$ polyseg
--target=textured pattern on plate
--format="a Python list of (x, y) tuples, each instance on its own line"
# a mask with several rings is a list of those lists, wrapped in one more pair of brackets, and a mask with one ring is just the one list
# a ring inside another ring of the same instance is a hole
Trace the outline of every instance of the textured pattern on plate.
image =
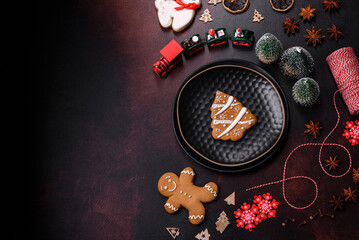
[[(262, 156), (274, 146), (281, 136), (285, 125), (285, 116), (281, 98), (273, 85), (265, 78), (254, 71), (235, 66), (216, 66), (197, 75), (185, 85), (180, 96), (178, 105), (179, 121), (179, 126), (182, 131), (183, 137), (192, 148), (207, 158), (214, 161), (216, 164), (234, 166), (248, 163)], [(245, 136), (240, 140), (235, 142), (229, 141), (215, 140), (211, 135), (211, 115), (210, 108), (214, 100), (215, 94), (217, 90), (219, 90), (236, 97), (245, 106), (252, 110), (253, 114), (257, 116), (258, 122), (256, 126), (246, 132)]]

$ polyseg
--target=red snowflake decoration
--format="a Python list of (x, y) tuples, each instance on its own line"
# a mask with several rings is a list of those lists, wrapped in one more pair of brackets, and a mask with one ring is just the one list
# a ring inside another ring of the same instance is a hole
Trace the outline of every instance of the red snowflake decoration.
[(236, 218), (241, 218), (238, 220), (236, 220), (237, 224), (237, 228), (238, 227), (244, 228), (250, 231), (252, 231), (255, 227), (255, 225), (258, 225), (262, 220), (263, 219), (258, 217), (259, 210), (258, 212), (258, 207), (254, 204), (253, 203), (252, 208), (250, 204), (244, 203), (241, 207), (241, 208), (234, 212)]
[(269, 193), (257, 196), (255, 196), (252, 205), (248, 204), (245, 202), (238, 210), (234, 212), (236, 218), (241, 218), (236, 221), (238, 227), (244, 228), (251, 231), (260, 223), (265, 219), (275, 217), (277, 206), (280, 204), (274, 199), (272, 197)]
[(263, 219), (269, 218), (275, 217), (277, 207), (279, 204), (279, 202), (278, 202), (274, 199), (272, 197), (268, 192), (267, 194), (259, 195), (260, 196), (255, 196), (253, 201), (255, 204), (256, 202), (259, 209), (260, 215)]
[(359, 120), (355, 120), (355, 123), (352, 121), (349, 122), (348, 120), (346, 123), (346, 129), (350, 129), (348, 130), (344, 130), (343, 136), (347, 138), (345, 139), (349, 139), (349, 141), (351, 144), (353, 146), (357, 144), (359, 144)]

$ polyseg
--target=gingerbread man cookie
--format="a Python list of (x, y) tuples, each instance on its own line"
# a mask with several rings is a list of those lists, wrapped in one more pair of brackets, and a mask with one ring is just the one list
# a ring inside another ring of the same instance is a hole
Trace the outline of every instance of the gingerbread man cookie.
[(158, 185), (158, 191), (164, 196), (168, 198), (164, 206), (165, 210), (169, 213), (172, 214), (178, 211), (182, 206), (189, 211), (189, 219), (192, 224), (197, 225), (201, 223), (204, 219), (205, 215), (205, 209), (203, 203), (211, 202), (217, 197), (218, 189), (217, 185), (212, 182), (208, 183), (203, 187), (194, 186), (193, 181), (195, 173), (193, 169), (187, 166), (181, 173), (179, 177), (175, 173), (170, 172), (163, 174), (159, 180)]
[(157, 10), (157, 13), (160, 24), (163, 28), (168, 28), (172, 26), (172, 29), (177, 32), (181, 31), (187, 27), (192, 21), (194, 17), (196, 12), (195, 12), (197, 8), (201, 6), (201, 0), (155, 0), (155, 6)]

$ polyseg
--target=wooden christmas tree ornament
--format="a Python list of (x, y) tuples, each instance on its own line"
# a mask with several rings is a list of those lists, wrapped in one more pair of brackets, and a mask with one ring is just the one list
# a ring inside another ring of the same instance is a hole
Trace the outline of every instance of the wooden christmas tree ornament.
[(223, 1), (221, 0), (209, 0), (208, 4), (210, 5), (214, 5), (217, 6), (215, 5), (219, 3)]
[(253, 22), (258, 22), (258, 23), (264, 19), (264, 18), (255, 8), (253, 18)]
[(223, 210), (218, 218), (218, 221), (216, 223), (216, 227), (217, 225), (216, 230), (218, 231), (222, 234), (227, 227), (230, 223), (228, 220), (227, 215)]
[(206, 10), (204, 10), (203, 14), (202, 14), (200, 19), (198, 19), (206, 23), (209, 22), (213, 21), (213, 18), (212, 20), (210, 12), (207, 8)]
[(225, 203), (226, 201), (228, 205), (235, 205), (235, 192), (234, 192), (225, 199), (224, 198)]

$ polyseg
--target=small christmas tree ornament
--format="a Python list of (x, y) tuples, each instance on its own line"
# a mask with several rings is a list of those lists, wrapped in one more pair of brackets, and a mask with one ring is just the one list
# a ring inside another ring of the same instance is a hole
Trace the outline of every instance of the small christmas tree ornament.
[(314, 104), (318, 98), (320, 94), (320, 90), (319, 86), (315, 80), (311, 78), (302, 78), (295, 83), (292, 89), (293, 100), (303, 106), (309, 106)]
[(180, 228), (166, 228), (167, 230), (170, 234), (173, 239), (177, 239), (175, 238), (178, 237), (180, 234)]
[(219, 217), (217, 222), (216, 223), (216, 227), (217, 225), (216, 230), (218, 231), (222, 234), (227, 227), (230, 223), (226, 213), (223, 211), (222, 211)]
[(225, 203), (226, 201), (228, 205), (235, 205), (235, 192), (233, 192), (233, 193), (229, 195), (225, 200), (224, 198)]
[(205, 9), (203, 13), (199, 19), (200, 20), (206, 23), (212, 21), (213, 21), (212, 17), (209, 10), (207, 9)]
[(206, 229), (202, 231), (195, 236), (196, 239), (201, 240), (209, 240), (211, 235), (209, 233), (207, 227)]
[(282, 51), (282, 45), (281, 43), (274, 35), (270, 33), (266, 33), (258, 40), (256, 46), (255, 51), (256, 49), (256, 54), (261, 62), (262, 62), (266, 64), (270, 64), (276, 61), (279, 57)]
[(208, 3), (210, 5), (214, 5), (217, 6), (215, 5), (219, 3), (223, 1), (221, 0), (209, 0)]
[(314, 67), (314, 62), (313, 58), (309, 52), (303, 48), (298, 46), (285, 50), (279, 62), (279, 66), (284, 74), (287, 75), (292, 78), (299, 79), (307, 76), (313, 71)]
[(264, 19), (264, 18), (255, 8), (253, 18), (253, 22), (258, 22), (258, 23)]

